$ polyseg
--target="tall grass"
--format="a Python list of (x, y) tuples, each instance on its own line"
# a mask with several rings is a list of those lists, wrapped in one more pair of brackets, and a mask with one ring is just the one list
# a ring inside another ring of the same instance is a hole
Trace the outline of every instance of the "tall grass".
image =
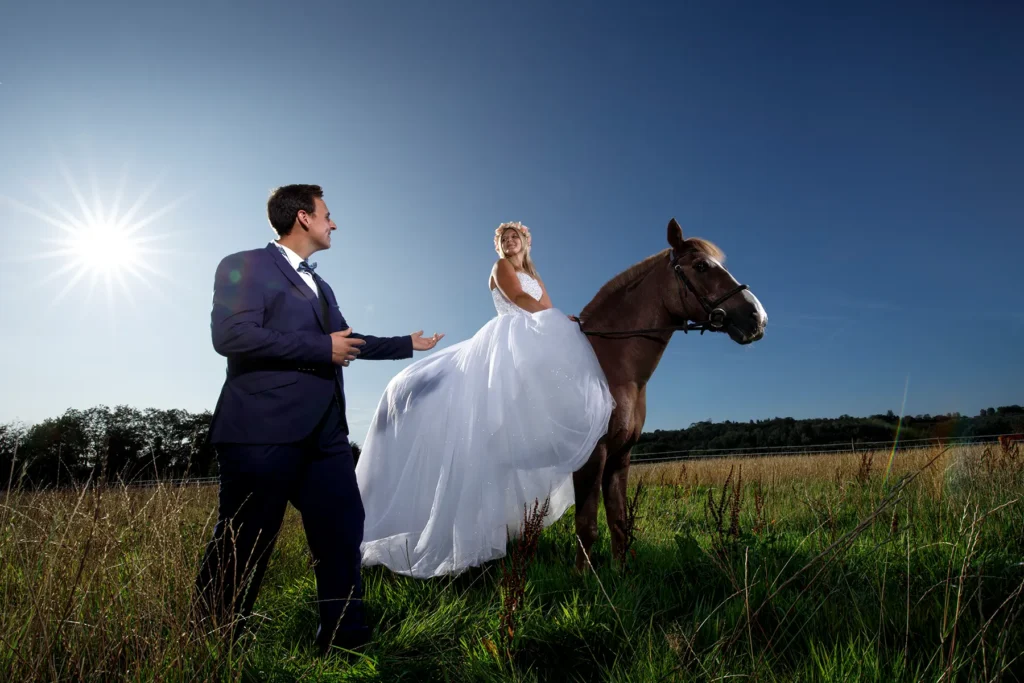
[(290, 509), (264, 583), (250, 635), (230, 648), (223, 639), (189, 625), (194, 574), (215, 515), (216, 487), (183, 486), (143, 489), (91, 486), (66, 491), (22, 492), (13, 487), (0, 498), (0, 671), (10, 671), (9, 680), (603, 680), (920, 681), (1014, 681), (1024, 679), (1024, 462), (1017, 451), (973, 447), (897, 453), (889, 469), (889, 453), (730, 459), (638, 466), (632, 470), (631, 544), (624, 564), (610, 561), (606, 526), (584, 574), (572, 570), (576, 544), (571, 513), (537, 537), (528, 533), (511, 557), (456, 577), (424, 581), (399, 577), (378, 566), (364, 571), (367, 606), (376, 627), (375, 641), (363, 654), (317, 658), (311, 646), (316, 626), (315, 585), (299, 517)]

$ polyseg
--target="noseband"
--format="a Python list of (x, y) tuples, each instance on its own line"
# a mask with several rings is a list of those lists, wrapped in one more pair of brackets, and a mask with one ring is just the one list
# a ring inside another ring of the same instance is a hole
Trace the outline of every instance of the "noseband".
[[(694, 323), (705, 327), (700, 328), (702, 332), (706, 329), (720, 330), (726, 322), (727, 314), (725, 310), (721, 308), (722, 304), (732, 297), (749, 288), (744, 284), (740, 284), (714, 301), (709, 300), (698, 292), (691, 281), (686, 275), (682, 266), (674, 256), (670, 262), (675, 273), (687, 290), (695, 296), (709, 318), (705, 323)], [(681, 298), (685, 299), (685, 289), (681, 294)]]
[(667, 327), (616, 331), (588, 331), (582, 329), (583, 322), (576, 317), (576, 321), (585, 335), (609, 338), (622, 338), (668, 332), (682, 331), (686, 333), (699, 330), (702, 335), (707, 330), (717, 331), (724, 327), (727, 320), (727, 312), (720, 306), (734, 296), (747, 289), (748, 285), (740, 284), (722, 296), (712, 301), (697, 291), (689, 277), (685, 274), (683, 266), (678, 262), (678, 258), (674, 254), (669, 262), (680, 284), (679, 295), (685, 311), (685, 300), (688, 293), (692, 293), (707, 315), (707, 320), (702, 322), (686, 322), (681, 325)]

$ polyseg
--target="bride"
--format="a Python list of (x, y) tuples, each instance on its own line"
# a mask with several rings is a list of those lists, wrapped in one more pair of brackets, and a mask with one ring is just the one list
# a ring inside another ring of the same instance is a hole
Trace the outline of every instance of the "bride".
[(582, 466), (606, 431), (614, 404), (605, 375), (590, 345), (576, 323), (554, 308), (530, 257), (530, 229), (518, 222), (500, 224), (493, 239), (499, 256), (488, 281), (497, 315), (471, 337), (409, 365), (389, 382), (372, 420), (355, 470), (365, 513), (362, 565), (382, 564), (398, 573), (419, 578), (456, 574), (505, 554), (507, 534), (519, 534), (525, 507), (550, 499), (550, 511), (543, 524), (551, 525), (574, 503), (572, 473)]

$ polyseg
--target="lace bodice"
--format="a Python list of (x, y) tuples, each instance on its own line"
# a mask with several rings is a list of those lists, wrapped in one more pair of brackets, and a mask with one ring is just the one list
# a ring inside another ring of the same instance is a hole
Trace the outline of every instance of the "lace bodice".
[[(528, 312), (507, 299), (497, 286), (491, 290), (494, 303), (498, 315), (528, 315)], [(524, 272), (516, 272), (523, 291), (539, 301), (542, 295), (542, 290), (539, 283), (529, 275)]]

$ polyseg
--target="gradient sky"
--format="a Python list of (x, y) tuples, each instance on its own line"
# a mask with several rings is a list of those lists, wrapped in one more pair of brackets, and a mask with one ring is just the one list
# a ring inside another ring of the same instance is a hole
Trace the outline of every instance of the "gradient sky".
[[(209, 313), (215, 264), (227, 253), (265, 245), (272, 236), (264, 209), (270, 188), (292, 182), (321, 183), (338, 229), (332, 249), (313, 256), (356, 330), (380, 335), (444, 331), (446, 345), (471, 336), (494, 312), (486, 282), (494, 256), (491, 238), (499, 221), (521, 220), (533, 230), (535, 259), (558, 309), (577, 313), (609, 277), (665, 246), (665, 225), (675, 215), (687, 234), (709, 238), (726, 250), (728, 268), (757, 294), (769, 314), (768, 334), (757, 344), (742, 348), (721, 335), (677, 335), (649, 386), (647, 430), (685, 427), (695, 421), (899, 412), (908, 376), (907, 413), (975, 412), (984, 407), (1024, 402), (1022, 271), (1024, 252), (1024, 6), (1014, 2), (696, 2), (653, 4), (434, 2), (227, 3), (45, 2), (5, 3), (0, 14), (0, 303), (4, 322), (0, 342), (0, 421), (31, 421), (98, 404), (212, 410), (223, 378), (224, 362), (210, 347)], [(109, 291), (86, 275), (57, 299), (73, 276), (51, 242), (63, 232), (40, 216), (84, 215), (71, 183), (93, 212), (97, 197), (109, 214), (121, 186), (120, 215), (144, 196), (135, 220), (158, 214), (135, 234), (152, 240), (144, 281), (129, 274)], [(358, 362), (345, 372), (353, 440), (362, 441), (369, 415), (401, 362)]]

